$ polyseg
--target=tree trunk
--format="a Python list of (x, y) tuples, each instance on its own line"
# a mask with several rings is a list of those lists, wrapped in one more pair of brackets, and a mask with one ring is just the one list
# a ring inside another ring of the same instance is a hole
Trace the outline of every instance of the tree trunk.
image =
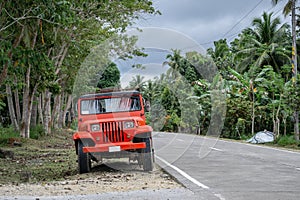
[(300, 112), (296, 111), (294, 113), (294, 121), (295, 119), (294, 128), (294, 132), (295, 138), (298, 142), (299, 140), (299, 113)]
[(23, 98), (23, 102), (22, 117), (20, 131), (20, 136), (24, 138), (26, 138), (26, 115), (27, 117), (26, 113), (28, 112), (27, 108), (28, 110), (27, 104), (28, 106), (28, 95), (27, 97), (24, 93)]
[(22, 116), (20, 132), (20, 136), (26, 138), (30, 138), (30, 126), (32, 110), (33, 99), (37, 90), (38, 84), (35, 85), (32, 91), (30, 91), (30, 76), (31, 66), (29, 66), (26, 73), (25, 82), (26, 83), (23, 91), (23, 103)]
[(58, 122), (59, 114), (60, 104), (61, 98), (61, 94), (57, 94), (54, 98), (54, 103), (52, 111), (51, 120), (51, 127), (54, 127), (56, 130), (58, 127)]
[(20, 124), (21, 120), (21, 115), (20, 102), (19, 93), (18, 89), (15, 89), (14, 92), (15, 103), (16, 115), (18, 124)]
[(287, 120), (285, 116), (283, 119), (284, 129), (284, 134), (283, 132), (284, 136), (286, 136), (287, 124), (286, 125)]
[(62, 112), (62, 105), (63, 107), (62, 103), (63, 105), (62, 99), (63, 101), (62, 96), (64, 95), (60, 94), (58, 96), (58, 104), (56, 110), (57, 108), (56, 112), (55, 121), (54, 128), (58, 129), (61, 128), (60, 121), (63, 110)]
[(43, 93), (41, 93), (38, 98), (38, 115), (39, 119), (38, 117), (39, 121), (38, 119), (39, 124), (40, 124), (44, 125), (43, 108), (42, 110), (43, 106), (43, 103), (42, 98), (43, 100), (42, 94)]
[(277, 131), (277, 137), (281, 136), (280, 135), (280, 120), (278, 117), (276, 120), (276, 125), (277, 129), (276, 133)]
[(38, 111), (37, 113), (38, 107), (38, 96), (37, 98), (34, 94), (33, 97), (32, 108), (31, 123), (31, 127), (35, 127), (37, 124), (37, 117)]
[(30, 138), (30, 132), (31, 122), (32, 110), (33, 106), (33, 102), (37, 88), (37, 86), (36, 84), (31, 94), (29, 96), (28, 107), (27, 111), (28, 109), (26, 124), (26, 130), (25, 134), (26, 138)]
[(12, 124), (16, 132), (17, 131), (19, 130), (19, 125), (16, 118), (14, 106), (12, 93), (11, 88), (11, 86), (7, 84), (6, 85), (6, 89), (8, 105), (10, 118)]
[(49, 90), (46, 90), (44, 97), (44, 121), (43, 119), (44, 123), (44, 129), (46, 134), (50, 134), (51, 132), (51, 107), (50, 103), (51, 99), (51, 94)]
[(65, 108), (66, 106), (66, 96), (64, 92), (62, 92), (61, 97), (61, 102), (59, 110), (58, 126), (59, 128), (63, 128), (64, 126), (63, 119), (64, 121), (65, 117), (63, 117)]
[[(278, 109), (277, 107), (276, 118), (276, 137), (279, 137), (280, 135), (280, 123), (279, 114), (281, 106), (279, 103)], [(281, 103), (281, 95), (280, 97), (280, 101)]]
[(275, 112), (274, 107), (272, 110), (272, 118), (273, 126), (273, 130), (272, 130), (276, 137), (277, 134), (276, 131), (277, 128), (276, 127)]
[(29, 109), (28, 111), (29, 106), (30, 98), (29, 92), (30, 94), (30, 76), (31, 66), (29, 66), (26, 73), (25, 80), (25, 85), (23, 89), (23, 103), (22, 116), (20, 132), (20, 136), (25, 138), (29, 138), (30, 134), (28, 130), (28, 124), (30, 123), (30, 119), (28, 119), (28, 115)]
[(64, 110), (66, 106), (66, 96), (64, 92), (62, 92), (60, 96), (61, 96), (60, 100), (59, 115), (57, 123), (58, 128), (63, 128), (64, 126), (63, 119), (64, 121), (63, 113), (64, 115)]
[(256, 94), (253, 93), (252, 109), (252, 119), (251, 132), (253, 136), (255, 131), (255, 129), (254, 131), (255, 123), (255, 96), (254, 95)]
[(71, 116), (72, 118), (71, 113), (73, 112), (71, 112), (72, 96), (70, 93), (67, 98), (67, 100), (65, 108), (63, 112), (62, 119), (62, 127), (65, 127), (66, 125), (66, 117), (68, 110), (69, 112), (68, 119), (67, 119), (69, 124), (70, 121), (71, 123)]

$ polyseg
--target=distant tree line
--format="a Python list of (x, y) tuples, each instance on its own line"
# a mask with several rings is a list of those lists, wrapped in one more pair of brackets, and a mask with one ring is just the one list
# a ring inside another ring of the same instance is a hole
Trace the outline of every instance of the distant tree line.
[[(226, 106), (226, 116), (223, 112), (219, 113), (224, 123), (221, 133), (222, 137), (235, 138), (241, 138), (253, 135), (256, 132), (266, 129), (274, 132), (276, 136), (295, 134), (297, 141), (299, 137), (294, 131), (295, 120), (293, 114), (293, 110), (299, 110), (300, 101), (299, 86), (293, 84), (292, 78), (291, 45), (291, 33), (289, 24), (281, 24), (280, 19), (274, 17), (273, 13), (264, 13), (261, 17), (253, 19), (252, 26), (243, 30), (230, 44), (224, 39), (214, 42), (214, 48), (207, 49), (207, 55), (200, 55), (195, 52), (190, 52), (183, 56), (180, 51), (176, 50), (166, 57), (166, 62), (171, 68), (164, 74), (151, 81), (141, 81), (142, 77), (137, 76), (131, 81), (131, 85), (141, 85), (144, 96), (151, 100), (152, 110), (149, 115), (149, 122), (156, 128), (166, 131), (187, 131), (196, 133), (196, 128), (200, 126), (200, 132), (204, 134), (216, 120), (212, 118), (213, 109), (212, 104), (219, 104), (219, 107)], [(226, 95), (225, 102), (212, 100), (212, 93), (217, 90), (222, 91), (219, 96)], [(213, 66), (217, 66), (218, 72), (212, 77), (202, 75), (208, 70), (214, 69)], [(180, 83), (184, 81), (188, 82), (188, 87), (180, 88)], [(186, 96), (186, 101), (181, 101), (181, 96)], [(186, 104), (193, 105), (187, 108)], [(188, 119), (183, 117), (189, 115)]]

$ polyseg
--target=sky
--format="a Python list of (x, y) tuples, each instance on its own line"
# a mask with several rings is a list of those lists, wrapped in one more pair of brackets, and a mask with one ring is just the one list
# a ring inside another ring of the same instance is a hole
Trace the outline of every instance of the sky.
[[(146, 49), (146, 53), (150, 56), (146, 58), (129, 60), (124, 62), (117, 63), (121, 72), (121, 81), (122, 87), (126, 87), (131, 79), (138, 74), (144, 77), (144, 80), (149, 80), (167, 71), (168, 67), (162, 64), (165, 60), (166, 55), (171, 52), (170, 49), (181, 49), (183, 52), (188, 51), (196, 51), (205, 53), (208, 48), (213, 47), (213, 42), (222, 39), (226, 38), (228, 42), (232, 41), (244, 29), (251, 26), (252, 19), (262, 16), (263, 12), (273, 12), (275, 17), (280, 17), (282, 22), (290, 22), (290, 17), (283, 18), (282, 11), (286, 1), (280, 1), (276, 6), (272, 5), (271, 0), (154, 0), (154, 7), (159, 10), (162, 14), (153, 16), (148, 15), (144, 16), (129, 30), (129, 34), (139, 35), (138, 46)], [(131, 67), (134, 64), (143, 64), (144, 69), (135, 69)], [(142, 33), (135, 31), (137, 27), (143, 29)]]
[[(245, 28), (251, 26), (252, 20), (256, 17), (261, 17), (264, 11), (269, 12), (273, 12), (275, 16), (282, 16), (282, 9), (286, 2), (285, 0), (281, 1), (275, 6), (272, 5), (271, 0), (154, 0), (154, 7), (160, 11), (161, 11), (162, 15), (152, 16), (145, 16), (135, 24), (139, 27), (160, 27), (172, 29), (180, 32), (189, 36), (195, 40), (206, 49), (213, 46), (213, 41), (225, 38), (229, 41), (235, 37)], [(290, 21), (289, 16), (288, 18), (281, 21)]]

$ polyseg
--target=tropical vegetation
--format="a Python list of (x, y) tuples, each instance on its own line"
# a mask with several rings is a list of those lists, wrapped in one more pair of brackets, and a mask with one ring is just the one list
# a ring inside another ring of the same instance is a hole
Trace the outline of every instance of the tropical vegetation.
[[(0, 2), (0, 61), (1, 65), (0, 88), (0, 129), (7, 127), (9, 131), (17, 132), (20, 137), (31, 138), (30, 130), (43, 130), (45, 134), (50, 134), (51, 130), (67, 127), (71, 117), (75, 114), (75, 104), (77, 96), (83, 93), (95, 91), (100, 88), (113, 87), (120, 87), (120, 71), (111, 58), (129, 59), (135, 56), (146, 56), (143, 52), (135, 46), (136, 38), (126, 36), (125, 31), (135, 20), (146, 14), (160, 14), (153, 6), (151, 0), (99, 1), (94, 0), (66, 1), (56, 0), (50, 1), (18, 0), (12, 2), (6, 1)], [(300, 87), (292, 81), (292, 45), (291, 27), (287, 24), (283, 24), (271, 13), (266, 12), (254, 19), (251, 26), (241, 31), (239, 35), (230, 42), (225, 39), (216, 40), (212, 48), (207, 49), (207, 55), (202, 55), (196, 52), (188, 52), (184, 54), (179, 50), (173, 50), (166, 58), (163, 67), (170, 66), (167, 72), (151, 80), (147, 80), (141, 75), (134, 76), (130, 83), (130, 87), (139, 87), (144, 97), (151, 103), (151, 110), (147, 114), (148, 123), (157, 131), (173, 131), (213, 135), (218, 135), (229, 138), (242, 139), (264, 129), (274, 132), (278, 140), (283, 136), (289, 141), (292, 134), (297, 141), (300, 135), (295, 130), (296, 121), (294, 113), (300, 109)], [(289, 13), (289, 0), (284, 12)]]
[[(65, 127), (67, 113), (72, 112), (74, 107), (74, 98), (72, 94), (74, 83), (83, 86), (77, 91), (88, 91), (97, 86), (104, 87), (118, 84), (120, 73), (114, 64), (107, 60), (109, 52), (124, 59), (133, 55), (138, 55), (140, 51), (133, 46), (136, 39), (132, 37), (127, 37), (124, 33), (129, 26), (137, 19), (146, 14), (159, 14), (150, 0), (102, 1), (91, 0), (67, 1), (55, 0), (51, 1), (21, 0), (14, 1), (0, 1), (0, 63), (1, 67), (0, 86), (0, 98), (1, 126), (11, 125), (24, 138), (30, 138), (30, 129), (38, 126), (42, 126), (46, 134), (50, 134), (52, 129)], [(108, 65), (106, 72), (102, 64)], [(107, 80), (103, 81), (104, 77), (111, 80), (109, 84)], [(80, 81), (76, 83), (76, 77), (80, 77)]]
[[(170, 67), (167, 73), (155, 79), (144, 83), (143, 89), (144, 95), (152, 101), (152, 111), (149, 115), (149, 121), (153, 127), (165, 131), (176, 131), (209, 134), (220, 134), (224, 137), (239, 139), (250, 137), (256, 132), (264, 130), (272, 131), (277, 138), (293, 136), (298, 141), (300, 136), (294, 132), (295, 119), (293, 114), (295, 110), (299, 110), (299, 87), (293, 84), (291, 58), (292, 53), (291, 42), (291, 27), (287, 24), (282, 24), (279, 18), (275, 18), (273, 14), (264, 12), (261, 17), (254, 18), (252, 26), (243, 30), (230, 44), (224, 39), (214, 42), (214, 47), (207, 49), (207, 55), (200, 55), (195, 52), (190, 52), (183, 55), (179, 50), (175, 50), (167, 56), (164, 64)], [(217, 71), (210, 73), (206, 70), (214, 71), (217, 67)], [(189, 107), (185, 105), (193, 105)]]

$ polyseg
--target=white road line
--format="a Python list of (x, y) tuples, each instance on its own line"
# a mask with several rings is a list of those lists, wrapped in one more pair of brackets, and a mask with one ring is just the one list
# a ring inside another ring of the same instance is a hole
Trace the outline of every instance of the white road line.
[[(210, 189), (209, 187), (201, 183), (189, 175), (188, 174), (177, 167), (169, 163), (165, 160), (156, 155), (155, 156), (155, 157), (164, 163), (168, 166), (172, 168), (178, 172), (180, 174), (190, 181), (192, 182), (198, 186), (204, 189)], [(227, 200), (220, 194), (212, 194), (216, 197), (221, 200)]]
[(188, 174), (177, 167), (169, 163), (165, 160), (156, 155), (155, 156), (155, 157), (162, 161), (164, 163), (168, 166), (172, 168), (178, 172), (180, 174), (190, 181), (197, 185), (198, 186), (204, 189), (209, 189), (209, 187), (201, 183), (189, 175)]
[(223, 150), (211, 147), (210, 148), (210, 149), (221, 152), (225, 151)]
[(300, 168), (297, 168), (295, 169), (300, 171)]
[(184, 140), (180, 139), (176, 139), (177, 141), (184, 142)]

